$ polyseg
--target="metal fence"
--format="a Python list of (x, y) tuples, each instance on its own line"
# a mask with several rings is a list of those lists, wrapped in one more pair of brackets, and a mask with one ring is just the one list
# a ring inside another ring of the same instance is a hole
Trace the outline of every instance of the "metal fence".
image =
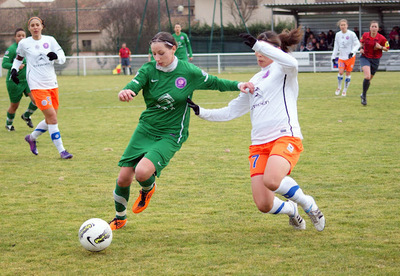
[[(254, 53), (217, 53), (215, 54), (194, 54), (193, 63), (206, 71), (211, 73), (234, 72), (256, 72), (259, 70)], [(73, 56), (67, 57), (67, 62), (63, 65), (56, 65), (55, 67), (58, 75), (78, 75), (82, 76), (91, 75), (111, 75), (119, 63), (119, 56), (115, 55), (109, 55), (107, 56)], [(320, 52), (293, 52), (293, 54), (299, 62), (299, 72), (332, 72), (331, 51), (322, 51)], [(380, 62), (379, 71), (400, 71), (400, 50), (391, 50), (383, 55)], [(135, 73), (142, 65), (148, 61), (148, 55), (132, 55), (132, 60), (131, 65)], [(354, 71), (361, 71), (359, 60), (359, 54), (358, 52)], [(0, 77), (6, 74), (6, 70), (2, 69), (0, 72)], [(0, 57), (0, 62), (3, 60)]]

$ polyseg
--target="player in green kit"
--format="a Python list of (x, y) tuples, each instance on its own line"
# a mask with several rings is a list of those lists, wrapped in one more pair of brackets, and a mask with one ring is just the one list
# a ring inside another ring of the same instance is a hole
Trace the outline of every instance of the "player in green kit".
[(126, 85), (118, 94), (119, 100), (129, 102), (142, 90), (146, 106), (146, 110), (142, 113), (135, 131), (118, 164), (121, 167), (114, 192), (116, 217), (109, 223), (113, 231), (126, 225), (127, 219), (126, 211), (130, 193), (130, 187), (134, 177), (142, 188), (138, 197), (132, 208), (133, 213), (140, 213), (147, 207), (156, 187), (154, 178), (160, 176), (162, 170), (166, 167), (173, 156), (181, 147), (188, 137), (188, 132), (190, 116), (190, 109), (186, 100), (192, 98), (194, 90), (208, 90), (254, 92), (254, 87), (252, 83), (240, 83), (236, 81), (224, 80), (208, 74), (189, 62), (180, 60), (174, 55), (177, 48), (177, 44), (171, 33), (161, 32), (154, 36), (151, 42), (151, 48), (155, 61), (148, 62), (141, 67), (133, 80)]
[(34, 100), (28, 85), (26, 78), (26, 61), (21, 65), (20, 70), (18, 75), (19, 83), (18, 85), (13, 82), (10, 78), (10, 73), (12, 65), (14, 60), (17, 55), (16, 52), (19, 41), (26, 37), (26, 33), (22, 28), (18, 28), (15, 32), (14, 36), (15, 42), (7, 49), (3, 58), (2, 64), (2, 68), (8, 69), (8, 73), (6, 79), (6, 84), (9, 96), (10, 102), (10, 106), (7, 112), (7, 116), (5, 128), (9, 131), (14, 131), (15, 129), (13, 123), (15, 116), (16, 111), (19, 107), (20, 101), (23, 95), (29, 96), (31, 100), (27, 109), (24, 114), (21, 115), (21, 117), (26, 123), (30, 128), (33, 128), (33, 124), (30, 117), (37, 108), (38, 107), (34, 104)]
[(177, 43), (177, 49), (174, 55), (178, 57), (177, 58), (181, 60), (188, 61), (188, 53), (189, 55), (189, 60), (192, 61), (193, 59), (193, 55), (191, 46), (190, 41), (188, 37), (185, 33), (181, 32), (181, 25), (177, 23), (174, 28), (175, 34), (174, 32), (173, 36)]

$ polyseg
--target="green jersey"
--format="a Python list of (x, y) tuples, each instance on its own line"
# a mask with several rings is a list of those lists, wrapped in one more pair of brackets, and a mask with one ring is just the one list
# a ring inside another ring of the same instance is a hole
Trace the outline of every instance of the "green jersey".
[(190, 109), (187, 103), (187, 98), (192, 98), (194, 90), (239, 91), (238, 84), (240, 82), (221, 79), (206, 73), (196, 66), (188, 62), (175, 59), (176, 67), (173, 71), (165, 72), (157, 69), (155, 61), (149, 62), (145, 64), (140, 68), (132, 81), (126, 85), (125, 89), (129, 89), (133, 91), (137, 94), (141, 89), (142, 91), (146, 106), (146, 110), (141, 115), (139, 121), (139, 125), (155, 136), (163, 136), (167, 135), (174, 138), (177, 143), (181, 144), (187, 139), (190, 116)]
[(185, 33), (181, 32), (180, 35), (176, 35), (174, 32), (173, 36), (176, 41), (178, 45), (175, 55), (176, 56), (180, 59), (186, 61), (188, 60), (188, 53), (190, 58), (191, 57), (193, 56), (192, 51), (191, 45), (188, 37)]
[[(3, 58), (2, 64), (2, 68), (7, 69), (8, 69), (8, 71), (6, 81), (12, 81), (10, 78), (10, 73), (12, 66), (13, 62), (17, 55), (16, 52), (18, 44), (16, 43), (14, 43), (7, 49)], [(26, 81), (26, 66), (24, 66), (24, 68), (18, 72), (18, 77), (20, 81)], [(26, 64), (26, 62), (24, 58), (23, 64), (27, 65)]]

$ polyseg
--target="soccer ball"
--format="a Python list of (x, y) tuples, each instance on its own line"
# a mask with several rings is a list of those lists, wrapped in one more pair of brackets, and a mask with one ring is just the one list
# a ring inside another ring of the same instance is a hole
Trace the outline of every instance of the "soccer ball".
[(96, 218), (91, 218), (83, 223), (80, 228), (78, 233), (78, 237), (81, 244), (86, 250), (93, 251), (99, 251), (103, 250), (108, 247), (111, 243), (112, 239), (112, 231), (108, 223), (102, 219)]

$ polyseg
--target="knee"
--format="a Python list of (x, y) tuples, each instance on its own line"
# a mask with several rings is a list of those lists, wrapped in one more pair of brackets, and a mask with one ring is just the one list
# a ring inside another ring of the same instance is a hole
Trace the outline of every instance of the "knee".
[(256, 205), (259, 211), (263, 213), (267, 213), (272, 209), (273, 205), (273, 203), (271, 203), (265, 202), (261, 204), (256, 202)]
[(125, 177), (124, 177), (120, 175), (117, 180), (117, 185), (121, 187), (126, 187), (130, 185), (131, 185), (132, 179)]
[(155, 173), (146, 168), (141, 167), (137, 167), (135, 170), (135, 179), (139, 182), (143, 182), (149, 179), (149, 178)]
[(265, 187), (272, 191), (274, 191), (278, 189), (281, 181), (281, 179), (264, 175), (263, 180), (263, 184), (264, 182)]

